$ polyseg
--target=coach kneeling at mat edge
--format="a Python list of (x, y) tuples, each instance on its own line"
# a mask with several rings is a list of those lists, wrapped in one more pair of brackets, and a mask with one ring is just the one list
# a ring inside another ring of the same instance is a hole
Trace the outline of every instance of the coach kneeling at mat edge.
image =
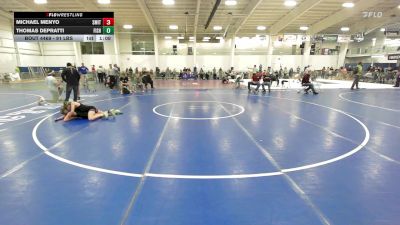
[(66, 82), (66, 96), (65, 101), (68, 102), (72, 89), (74, 93), (74, 97), (73, 100), (76, 101), (78, 100), (79, 83), (80, 77), (80, 76), (77, 70), (73, 67), (71, 63), (67, 63), (67, 68), (64, 70), (63, 71), (61, 75), (63, 81)]

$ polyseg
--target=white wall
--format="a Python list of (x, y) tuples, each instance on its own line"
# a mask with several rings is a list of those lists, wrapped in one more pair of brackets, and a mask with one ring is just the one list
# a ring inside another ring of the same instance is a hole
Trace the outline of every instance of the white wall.
[(310, 55), (310, 60), (309, 65), (313, 66), (312, 67), (312, 69), (318, 70), (323, 68), (324, 67), (331, 67), (336, 68), (338, 64), (338, 55), (312, 55), (311, 57)]
[(224, 70), (228, 70), (230, 67), (230, 56), (226, 56), (208, 55), (200, 55), (198, 56), (197, 57), (197, 65), (200, 69), (200, 67), (204, 69), (210, 70), (214, 68), (214, 67), (218, 69), (221, 67)]
[(20, 62), (21, 62), (20, 66), (43, 66), (43, 57), (39, 55), (28, 55), (20, 54)]
[[(50, 43), (52, 42), (44, 42), (40, 44), (36, 42), (17, 42), (20, 54), (20, 66), (64, 66), (68, 62), (79, 64), (83, 62), (87, 65), (92, 65), (108, 67), (108, 64), (119, 63), (122, 69), (130, 67), (143, 67), (155, 69), (155, 55), (132, 55), (132, 44), (130, 35), (121, 35), (116, 36), (121, 54), (116, 55), (115, 46), (114, 42), (104, 42), (104, 55), (81, 55), (80, 50), (79, 43), (77, 43), (77, 52), (75, 52), (74, 43), (66, 42)], [(236, 41), (236, 54), (233, 59), (235, 70), (246, 70), (256, 65), (262, 64), (266, 68), (267, 57), (266, 52), (268, 45), (268, 38), (265, 40), (260, 40), (256, 38), (238, 38)], [(208, 70), (214, 67), (226, 70), (230, 68), (231, 57), (230, 52), (232, 43), (230, 39), (219, 43), (199, 43), (197, 49), (199, 53), (197, 56), (197, 66)], [(159, 65), (162, 70), (167, 67), (180, 69), (184, 67), (193, 67), (195, 64), (193, 55), (187, 55), (187, 46), (193, 46), (193, 43), (183, 44), (179, 44), (175, 36), (173, 40), (166, 40), (160, 37), (159, 42), (160, 53), (159, 58)], [(17, 58), (12, 35), (11, 21), (0, 16), (0, 71), (5, 72), (13, 72), (16, 65)], [(282, 67), (296, 67), (302, 65), (302, 55), (272, 55), (272, 66), (277, 70), (282, 64)], [(310, 57), (310, 63), (315, 69), (319, 69), (325, 66), (331, 66), (336, 67), (338, 58), (337, 56), (326, 56), (316, 55)], [(171, 51), (174, 44), (178, 45), (178, 52), (182, 55), (162, 55)], [(249, 54), (239, 51), (246, 51), (246, 48), (262, 50), (259, 54), (255, 51)]]
[(395, 60), (388, 60), (388, 58), (387, 56), (380, 58), (371, 58), (370, 56), (366, 56), (364, 57), (347, 57), (345, 61), (345, 63), (356, 63), (360, 62), (365, 63), (391, 63), (395, 64), (398, 62)]
[(146, 67), (147, 69), (152, 68), (150, 69), (154, 69), (156, 65), (155, 64), (155, 56), (153, 55), (130, 55), (124, 54), (126, 55), (121, 55), (120, 58), (121, 64), (126, 66), (122, 66), (122, 68), (129, 68), (129, 67), (136, 68), (136, 67), (141, 68)]
[[(258, 65), (257, 66), (261, 64), (265, 66), (267, 60), (267, 56), (265, 55), (235, 55), (234, 60), (234, 66), (235, 70), (247, 70), (253, 68), (254, 65)], [(229, 64), (225, 66), (225, 68), (229, 68), (230, 65)]]
[(119, 38), (120, 52), (122, 54), (131, 54), (132, 50), (132, 43), (130, 37), (131, 36), (122, 35), (121, 34)]
[[(199, 55), (197, 58), (197, 66), (207, 70), (211, 69), (214, 67), (226, 70), (230, 68), (230, 56), (206, 55)], [(132, 68), (138, 67), (155, 68), (155, 55), (121, 55), (120, 60), (123, 68), (132, 66)], [(193, 56), (165, 55), (161, 55), (159, 58), (161, 71), (167, 67), (181, 69), (184, 67), (189, 67), (193, 68)], [(236, 55), (234, 58), (234, 66), (236, 70), (247, 70), (255, 65), (259, 65), (261, 64), (266, 68), (267, 55)], [(275, 55), (272, 57), (273, 69), (279, 69), (281, 65), (288, 68), (293, 67), (302, 66), (302, 55)], [(327, 66), (336, 68), (337, 64), (338, 56), (336, 55), (331, 56), (311, 55), (309, 65), (311, 65), (313, 69), (320, 69)], [(97, 62), (101, 62), (99, 58)], [(99, 63), (95, 64), (99, 66)]]
[(54, 67), (65, 67), (67, 62), (74, 63), (75, 61), (75, 56), (43, 56), (41, 57), (43, 60), (43, 66)]
[(67, 61), (68, 62), (72, 63), (76, 63), (76, 59), (74, 51), (73, 43), (69, 42), (43, 42), (42, 44), (43, 56), (40, 57), (43, 59), (43, 66), (52, 66), (59, 67), (66, 66)]
[(9, 72), (13, 72), (16, 66), (17, 66), (17, 62), (14, 45), (13, 38), (13, 34), (11, 26), (11, 21), (1, 16), (0, 17), (0, 73)]
[(74, 52), (73, 43), (69, 42), (43, 42), (42, 44), (43, 54), (47, 56), (75, 56)]
[(302, 61), (303, 56), (301, 55), (273, 55), (272, 58), (272, 68), (276, 70), (280, 68), (282, 65), (282, 68), (286, 67), (288, 68), (292, 67), (293, 68), (297, 68), (298, 66), (302, 67)]
[[(115, 56), (116, 55), (82, 55), (82, 62), (85, 63), (86, 66), (93, 65), (97, 65), (95, 66), (102, 65), (108, 67), (109, 64), (116, 64), (117, 62)], [(80, 64), (81, 63), (77, 64), (80, 65)]]
[(173, 50), (173, 45), (176, 45), (177, 47), (177, 54), (180, 55), (187, 55), (188, 53), (188, 47), (192, 47), (193, 49), (194, 45), (193, 42), (186, 43), (182, 44), (181, 45), (176, 37), (174, 37), (174, 39), (169, 40), (161, 39), (166, 37), (162, 36), (158, 41), (158, 46), (160, 55), (161, 54), (172, 54)]

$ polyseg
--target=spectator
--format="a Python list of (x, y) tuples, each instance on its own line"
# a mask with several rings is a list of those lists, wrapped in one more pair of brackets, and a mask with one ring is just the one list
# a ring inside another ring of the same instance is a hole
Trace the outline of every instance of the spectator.
[(399, 68), (396, 74), (396, 82), (394, 86), (392, 87), (399, 87), (400, 85), (400, 70)]
[(291, 79), (293, 76), (294, 71), (293, 68), (290, 68), (289, 73), (289, 78)]
[(131, 66), (128, 71), (129, 78), (130, 76), (132, 79), (133, 75), (133, 70)]
[(257, 70), (257, 66), (255, 64), (252, 70), (253, 74), (259, 72)]
[(142, 81), (146, 90), (147, 90), (147, 85), (150, 84), (152, 90), (154, 88), (153, 83), (153, 81), (151, 76), (149, 72), (145, 71), (143, 73)]
[(266, 71), (264, 71), (263, 80), (262, 86), (263, 92), (266, 92), (265, 87), (266, 84), (268, 86), (268, 90), (269, 94), (271, 90), (272, 79), (271, 74), (270, 74)]
[(326, 69), (324, 66), (321, 71), (321, 75), (323, 79), (325, 79), (326, 73)]
[(125, 75), (121, 76), (120, 81), (120, 86), (121, 84), (120, 90), (121, 94), (130, 94), (132, 93), (132, 89), (129, 81), (129, 78), (126, 73)]
[(218, 79), (222, 79), (224, 77), (224, 73), (221, 67), (220, 66), (218, 73)]
[(201, 80), (204, 80), (204, 72), (202, 68), (201, 67), (199, 74)]
[(351, 90), (354, 90), (354, 86), (357, 88), (355, 89), (359, 89), (358, 83), (359, 83), (360, 76), (362, 75), (362, 62), (359, 62), (357, 66), (353, 72), (354, 76), (354, 80), (352, 86), (351, 85)]
[(213, 79), (215, 80), (217, 77), (217, 72), (215, 66), (213, 69)]
[(100, 65), (97, 71), (97, 75), (98, 77), (99, 83), (104, 83), (104, 79), (106, 75), (105, 72), (105, 68), (104, 70), (103, 66)]
[(278, 71), (275, 71), (275, 79), (274, 79), (277, 83), (277, 88), (279, 85), (279, 76), (280, 78)]
[(260, 80), (262, 76), (261, 73), (253, 73), (252, 79), (253, 80), (249, 82), (248, 85), (248, 89), (249, 93), (251, 91), (250, 86), (252, 85), (256, 85), (255, 93), (256, 92), (257, 92), (260, 86)]
[[(79, 68), (78, 67), (78, 71), (80, 75), (80, 78), (81, 76), (80, 82), (83, 82), (83, 85), (86, 85), (87, 83), (87, 76), (86, 76), (89, 70), (84, 64), (83, 62)], [(80, 98), (80, 90), (78, 87), (78, 101)]]
[(198, 67), (194, 66), (193, 71), (193, 78), (197, 80), (198, 78), (198, 73), (197, 68)]
[(156, 67), (155, 72), (155, 76), (156, 78), (160, 76), (160, 68), (158, 67)]
[(137, 66), (135, 69), (135, 74), (133, 75), (138, 76), (139, 74), (139, 70)]
[(166, 79), (172, 78), (171, 77), (171, 71), (169, 67), (167, 67), (165, 73)]
[(119, 84), (120, 70), (120, 68), (116, 65), (118, 64), (114, 64), (112, 69), (113, 71), (113, 75), (114, 73), (116, 83), (115, 83), (118, 88)]
[(95, 65), (92, 65), (91, 70), (91, 71), (94, 81), (95, 79), (98, 83), (98, 77), (97, 76), (96, 69)]
[(81, 65), (82, 66), (78, 68), (80, 76), (81, 75), (86, 75), (87, 74), (89, 70), (84, 64), (83, 62)]

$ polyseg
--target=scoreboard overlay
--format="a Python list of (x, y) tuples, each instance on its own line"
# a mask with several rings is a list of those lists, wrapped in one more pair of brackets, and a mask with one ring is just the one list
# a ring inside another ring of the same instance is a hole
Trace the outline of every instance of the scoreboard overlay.
[(95, 42), (114, 41), (114, 12), (14, 12), (14, 40), (17, 42), (69, 42)]

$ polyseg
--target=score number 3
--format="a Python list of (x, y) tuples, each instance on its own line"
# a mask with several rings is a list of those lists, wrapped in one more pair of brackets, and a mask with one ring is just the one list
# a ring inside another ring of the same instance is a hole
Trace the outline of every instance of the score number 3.
[(103, 26), (114, 26), (114, 18), (103, 18)]

